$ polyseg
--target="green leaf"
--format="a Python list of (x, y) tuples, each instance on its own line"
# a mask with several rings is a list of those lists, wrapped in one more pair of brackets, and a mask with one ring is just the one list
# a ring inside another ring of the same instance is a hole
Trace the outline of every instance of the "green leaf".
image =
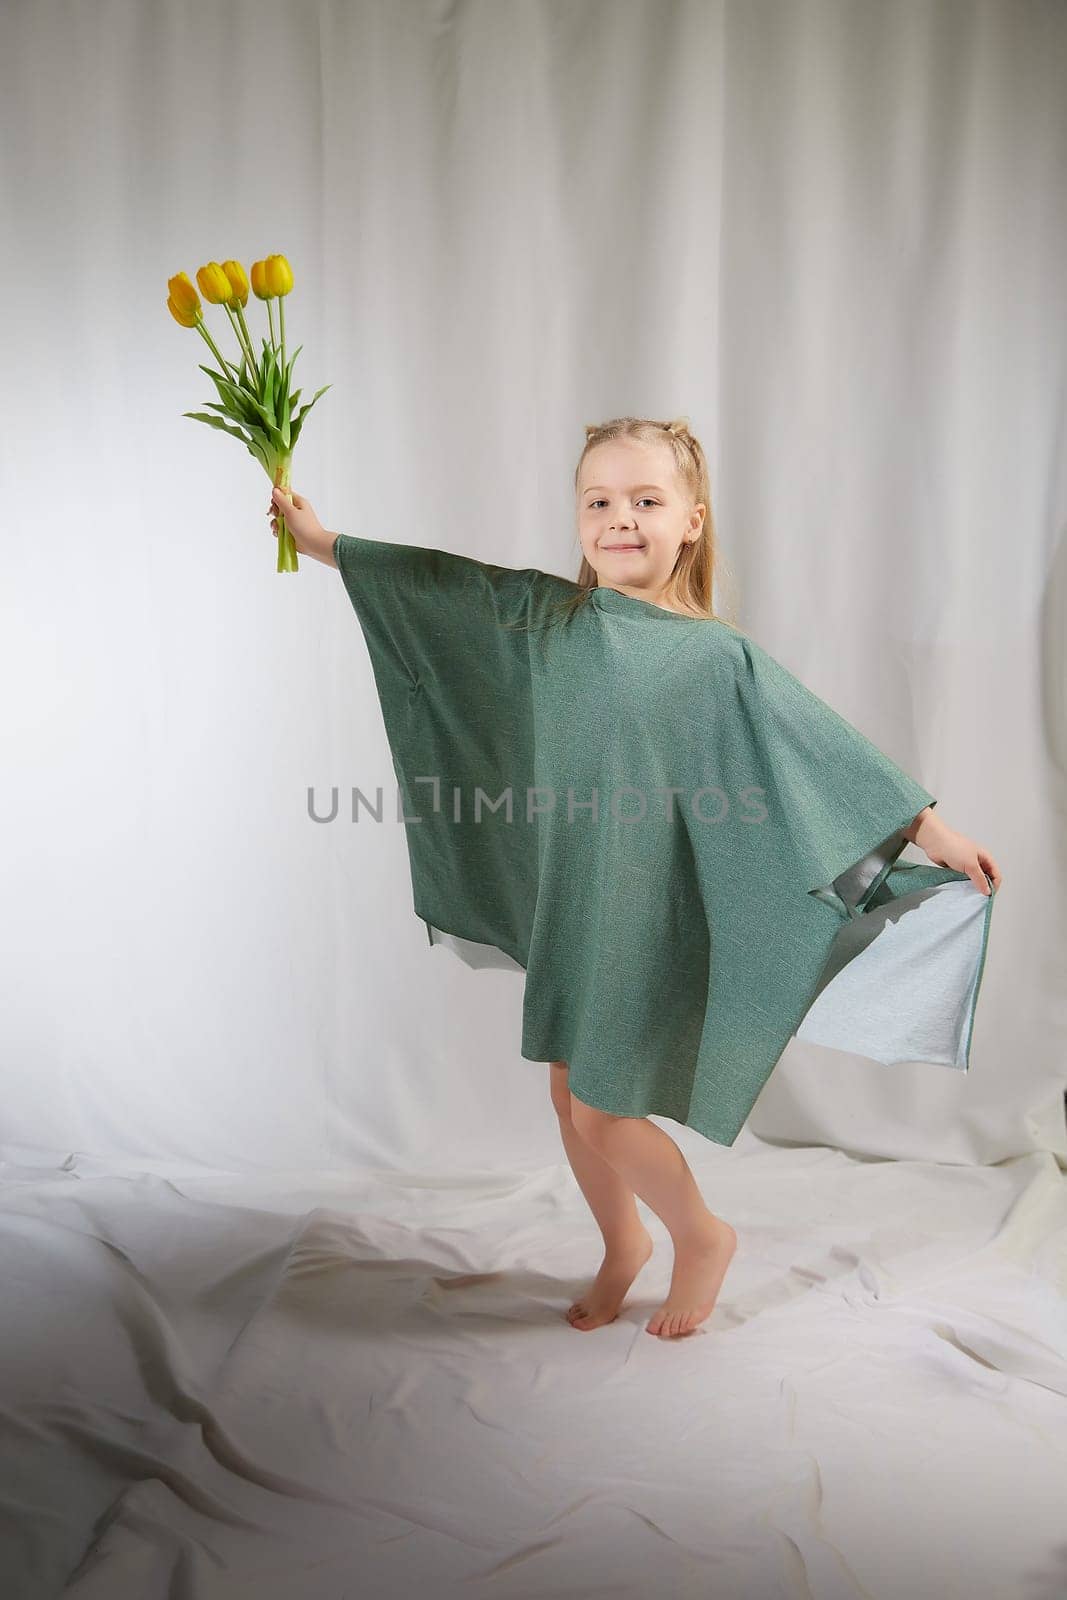
[(246, 436), (237, 429), (229, 426), (220, 418), (211, 416), (204, 413), (183, 413), (184, 416), (207, 423), (211, 426), (225, 432), (238, 439), (243, 443), (248, 444)]
[(252, 437), (247, 437), (235, 428), (229, 427), (219, 418), (200, 413), (182, 413), (187, 417), (204, 422), (239, 439), (259, 462), (268, 474), (273, 476), (273, 451), (258, 432), (253, 432)]
[(291, 379), (292, 369), (295, 362), (296, 358), (304, 346), (300, 345), (290, 358), (285, 374), (286, 389), (288, 390), (291, 385)]
[(328, 384), (319, 390), (308, 404), (302, 408), (291, 429), (291, 444), (290, 448), (294, 447), (299, 437), (302, 427), (304, 418), (314, 405), (319, 397), (327, 391), (332, 385)]
[[(272, 432), (253, 421), (244, 424), (248, 434), (241, 437), (258, 440), (261, 446), (265, 448), (272, 442), (268, 435)], [(237, 420), (233, 418), (228, 408), (211, 402), (205, 402), (206, 409), (219, 412), (230, 421)]]
[(268, 347), (267, 357), (264, 375), (264, 383), (262, 397), (265, 417), (271, 427), (277, 428), (276, 393), (276, 384), (277, 362), (273, 349)]
[(212, 379), (222, 400), (227, 403), (226, 409), (238, 419), (250, 421), (254, 419), (257, 403), (252, 395), (238, 387), (228, 380), (221, 377), (211, 369), (201, 365), (201, 369)]
[(248, 443), (249, 450), (263, 466), (268, 475), (272, 475), (271, 456), (267, 448), (255, 438)]
[(225, 405), (213, 402), (205, 402), (204, 404), (206, 409), (220, 412), (223, 416), (232, 421), (239, 421), (242, 419), (234, 418), (229, 407)]
[(263, 349), (263, 355), (257, 368), (256, 379), (257, 398), (262, 403), (266, 392), (266, 375), (268, 367), (271, 348), (266, 337), (262, 339)]
[(288, 386), (286, 385), (280, 388), (278, 399), (280, 418), (280, 429), (284, 449), (288, 452), (291, 448), (291, 415), (288, 400)]

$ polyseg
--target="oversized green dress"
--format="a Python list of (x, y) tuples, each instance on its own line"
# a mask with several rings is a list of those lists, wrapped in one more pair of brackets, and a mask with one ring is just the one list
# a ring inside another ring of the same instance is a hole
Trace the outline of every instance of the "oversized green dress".
[(686, 617), (604, 586), (592, 589), (567, 621), (559, 606), (578, 595), (578, 584), (535, 568), (512, 569), (437, 549), (338, 534), (333, 553), (367, 645), (403, 807), (415, 909), (432, 944), (446, 942), (471, 965), (503, 964), (525, 970), (521, 1056), (534, 1061), (566, 1060), (575, 1097), (616, 1115), (667, 1117), (731, 1146), (791, 1036), (883, 1062), (930, 1061), (966, 1071), (993, 901), (954, 869), (898, 862), (908, 823), (936, 799), (744, 633), (722, 622)]

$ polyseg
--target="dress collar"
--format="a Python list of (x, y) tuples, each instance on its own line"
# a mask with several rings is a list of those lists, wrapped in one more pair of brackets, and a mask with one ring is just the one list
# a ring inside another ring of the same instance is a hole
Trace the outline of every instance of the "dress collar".
[(669, 622), (697, 622), (711, 620), (680, 613), (654, 603), (625, 594), (609, 586), (597, 585), (590, 590), (591, 600), (599, 609), (638, 616), (643, 614)]

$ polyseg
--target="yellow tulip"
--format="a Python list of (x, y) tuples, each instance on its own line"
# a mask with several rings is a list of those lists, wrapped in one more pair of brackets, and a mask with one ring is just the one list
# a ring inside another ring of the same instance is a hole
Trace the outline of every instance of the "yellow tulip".
[[(201, 314), (200, 299), (195, 288), (185, 272), (183, 271), (168, 279), (168, 289), (170, 297), (178, 311), (191, 318), (191, 321), (182, 323), (186, 326), (193, 326)], [(179, 317), (179, 322), (184, 319)]]
[(293, 274), (286, 257), (279, 254), (273, 254), (253, 264), (251, 271), (252, 290), (262, 301), (287, 295), (293, 288)]
[(280, 254), (272, 254), (266, 258), (265, 269), (265, 279), (272, 296), (281, 297), (290, 293), (293, 287), (293, 274), (286, 257)]
[(175, 320), (185, 327), (195, 327), (197, 322), (201, 320), (202, 315), (198, 305), (195, 310), (189, 311), (180, 306), (173, 297), (168, 297), (167, 306)]
[(249, 289), (248, 279), (240, 262), (236, 260), (231, 259), (222, 263), (222, 267), (231, 285), (234, 301), (243, 307), (247, 304)]
[(232, 260), (223, 265), (214, 261), (206, 264), (197, 270), (197, 280), (205, 299), (212, 304), (222, 305), (230, 318), (235, 334), (245, 356), (255, 366), (255, 357), (241, 311), (247, 297), (247, 280), (240, 262)]
[(232, 298), (234, 291), (229, 279), (221, 265), (216, 262), (211, 262), (197, 270), (197, 281), (204, 299), (211, 304), (228, 304)]
[[(181, 326), (198, 329), (218, 361), (221, 369), (235, 381), (237, 375), (225, 360), (211, 336), (204, 322), (200, 299), (195, 288), (185, 272), (180, 272), (167, 281), (170, 294), (167, 304), (172, 315)], [(211, 303), (226, 302), (233, 294), (233, 290), (226, 275), (216, 263), (198, 270), (197, 278), (206, 299)], [(224, 283), (225, 293), (220, 292)]]
[(271, 302), (277, 298), (280, 330), (280, 363), (283, 370), (286, 364), (284, 298), (293, 288), (293, 273), (286, 257), (280, 254), (273, 254), (251, 265), (251, 284), (253, 293), (266, 303), (272, 343), (275, 339)]

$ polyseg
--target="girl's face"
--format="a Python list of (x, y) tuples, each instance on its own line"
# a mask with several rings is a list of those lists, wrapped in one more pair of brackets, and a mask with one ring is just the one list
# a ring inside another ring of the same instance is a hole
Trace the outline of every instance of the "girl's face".
[(627, 439), (606, 441), (588, 452), (581, 466), (577, 513), (579, 538), (584, 555), (597, 574), (598, 584), (658, 604), (683, 543), (699, 537), (706, 507), (690, 504), (679, 483), (670, 447)]

